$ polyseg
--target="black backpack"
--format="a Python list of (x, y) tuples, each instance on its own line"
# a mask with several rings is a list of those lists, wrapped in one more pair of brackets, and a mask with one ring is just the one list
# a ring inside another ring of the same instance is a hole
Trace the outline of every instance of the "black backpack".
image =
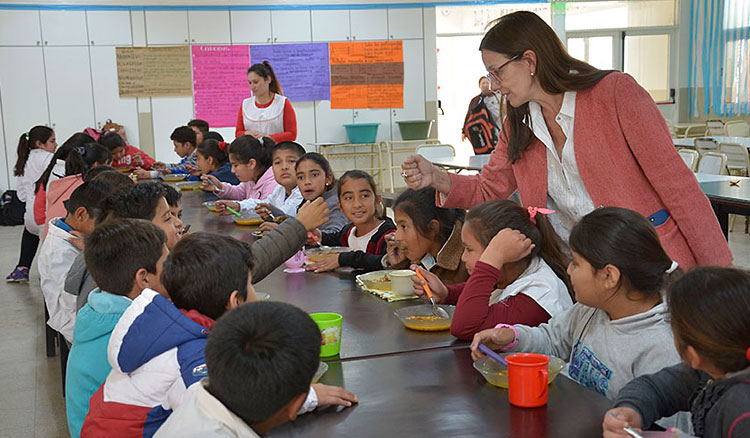
[(0, 198), (0, 225), (5, 226), (23, 225), (24, 223), (25, 204), (19, 200), (15, 190), (6, 190)]
[(494, 149), (498, 139), (498, 133), (499, 129), (493, 121), (488, 109), (484, 102), (484, 98), (480, 96), (476, 105), (470, 109), (469, 115), (464, 126), (464, 134), (470, 141), (476, 155), (489, 153)]

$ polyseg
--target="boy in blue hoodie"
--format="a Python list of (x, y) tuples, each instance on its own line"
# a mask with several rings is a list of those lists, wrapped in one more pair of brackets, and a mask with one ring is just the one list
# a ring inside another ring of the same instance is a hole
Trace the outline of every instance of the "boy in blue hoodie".
[[(187, 388), (207, 375), (204, 352), (207, 338), (215, 320), (227, 311), (255, 299), (251, 272), (253, 261), (250, 245), (227, 236), (205, 233), (195, 233), (185, 237), (176, 244), (164, 266), (162, 281), (172, 301), (146, 288), (127, 309), (113, 331), (108, 350), (112, 371), (102, 386), (91, 398), (89, 411), (81, 431), (81, 437), (117, 436), (122, 437), (151, 437), (182, 400)], [(337, 404), (349, 406), (357, 397), (342, 388), (316, 384), (310, 392), (301, 412), (312, 410), (319, 404)]]
[(139, 219), (114, 219), (100, 225), (86, 237), (85, 261), (90, 273), (100, 288), (95, 289), (89, 296), (88, 303), (79, 311), (74, 331), (74, 343), (69, 355), (66, 373), (66, 406), (69, 430), (72, 437), (78, 437), (88, 408), (90, 398), (105, 380), (111, 369), (106, 354), (111, 333), (125, 310), (144, 289), (163, 290), (160, 280), (162, 266), (168, 253), (165, 233), (151, 222)]

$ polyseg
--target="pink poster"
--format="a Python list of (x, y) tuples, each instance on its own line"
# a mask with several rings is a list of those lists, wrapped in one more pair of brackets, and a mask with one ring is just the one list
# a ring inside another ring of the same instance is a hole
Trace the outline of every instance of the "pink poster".
[(206, 120), (212, 128), (236, 126), (237, 116), (243, 100), (251, 95), (247, 80), (247, 70), (250, 65), (249, 46), (207, 46), (192, 46), (192, 53), (194, 109), (196, 118)]

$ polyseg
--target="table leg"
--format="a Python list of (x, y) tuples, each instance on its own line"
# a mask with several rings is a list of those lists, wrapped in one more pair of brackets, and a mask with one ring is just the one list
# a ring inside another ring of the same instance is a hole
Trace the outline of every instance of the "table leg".
[(712, 203), (712, 207), (720, 225), (720, 227), (727, 241), (729, 237), (729, 213), (723, 210), (720, 204)]

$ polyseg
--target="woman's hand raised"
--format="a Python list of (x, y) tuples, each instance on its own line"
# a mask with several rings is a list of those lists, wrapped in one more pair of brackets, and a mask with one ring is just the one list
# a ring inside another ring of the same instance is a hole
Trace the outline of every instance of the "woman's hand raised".
[(449, 193), (452, 184), (447, 172), (437, 169), (434, 165), (421, 155), (412, 155), (405, 159), (401, 166), (402, 168), (402, 176), (410, 189), (418, 190), (427, 187), (433, 187), (438, 191), (445, 194)]

